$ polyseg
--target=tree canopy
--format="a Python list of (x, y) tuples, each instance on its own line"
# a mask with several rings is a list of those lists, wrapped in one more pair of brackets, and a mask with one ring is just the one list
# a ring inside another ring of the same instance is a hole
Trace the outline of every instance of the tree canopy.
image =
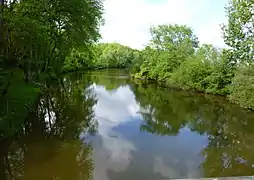
[(228, 7), (226, 8), (227, 12), (228, 20), (228, 24), (223, 26), (224, 40), (226, 44), (230, 47), (229, 51), (231, 60), (236, 62), (247, 63), (253, 62), (254, 54), (254, 11), (253, 13), (254, 5), (254, 1), (250, 0), (231, 0)]

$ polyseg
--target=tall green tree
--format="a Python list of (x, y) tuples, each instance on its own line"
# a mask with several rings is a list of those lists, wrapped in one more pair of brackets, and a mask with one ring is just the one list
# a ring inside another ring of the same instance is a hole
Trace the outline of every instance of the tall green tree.
[(173, 50), (181, 51), (182, 55), (190, 55), (194, 53), (194, 49), (198, 47), (198, 40), (197, 36), (193, 33), (192, 29), (184, 25), (158, 25), (160, 26), (150, 28), (151, 37), (152, 37), (150, 41), (150, 46), (156, 49), (168, 51), (175, 51)]
[(144, 52), (149, 54), (143, 56), (147, 57), (144, 62), (141, 68), (141, 75), (145, 75), (149, 78), (162, 81), (170, 77), (172, 72), (179, 67), (182, 62), (186, 61), (188, 57), (193, 55), (195, 50), (198, 46), (198, 40), (196, 36), (190, 28), (186, 26), (182, 25), (159, 25), (150, 29), (151, 39), (149, 44), (149, 48), (146, 48)]
[(226, 8), (227, 12), (228, 20), (228, 24), (223, 26), (224, 38), (225, 43), (230, 47), (229, 53), (229, 57), (232, 61), (236, 62), (240, 62), (247, 63), (253, 62), (254, 54), (254, 11), (253, 13), (254, 5), (254, 1), (252, 0), (231, 0), (228, 7)]
[(236, 67), (237, 69), (234, 78), (232, 79), (232, 83), (230, 87), (230, 99), (234, 102), (238, 103), (242, 106), (248, 108), (254, 109), (254, 100), (253, 95), (254, 89), (253, 85), (254, 73), (253, 69), (254, 51), (254, 0), (231, 0), (227, 9), (228, 20), (228, 24), (223, 27), (224, 37), (225, 42), (230, 48), (226, 53), (228, 61), (234, 62), (237, 66)]
[(33, 74), (37, 75), (43, 72), (53, 71), (55, 73), (59, 73), (64, 63), (65, 58), (73, 48), (81, 45), (85, 46), (89, 46), (93, 43), (100, 37), (98, 29), (101, 21), (102, 9), (102, 4), (100, 0), (58, 0), (54, 1), (46, 0), (39, 1), (33, 0), (29, 0), (25, 1), (14, 1), (13, 6), (4, 6), (4, 25), (6, 30), (5, 34), (7, 36), (4, 49), (4, 56), (9, 60), (14, 60), (14, 64), (20, 64), (25, 73), (27, 81), (33, 77)]

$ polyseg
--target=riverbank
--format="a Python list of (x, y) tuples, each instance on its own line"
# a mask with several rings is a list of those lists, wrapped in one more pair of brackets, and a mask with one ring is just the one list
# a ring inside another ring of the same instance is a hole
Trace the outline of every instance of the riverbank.
[(159, 81), (149, 78), (142, 76), (136, 73), (137, 74), (132, 74), (130, 75), (132, 79), (136, 79), (144, 81), (149, 81), (157, 84), (162, 87), (167, 88), (184, 91), (189, 92), (197, 93), (199, 94), (212, 95), (218, 97), (222, 97), (226, 99), (228, 101), (234, 104), (236, 104), (242, 107), (243, 108), (247, 109), (251, 111), (253, 111), (254, 109), (250, 106), (251, 107), (240, 105), (242, 104), (236, 101), (235, 101), (231, 98), (229, 93), (219, 94), (220, 93), (207, 92), (204, 90), (199, 89), (195, 88), (182, 87), (181, 85), (175, 83), (171, 83), (163, 81)]

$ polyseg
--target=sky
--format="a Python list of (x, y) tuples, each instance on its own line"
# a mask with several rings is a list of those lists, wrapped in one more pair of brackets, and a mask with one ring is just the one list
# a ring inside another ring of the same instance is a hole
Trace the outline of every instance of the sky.
[(217, 47), (225, 47), (222, 37), (220, 24), (226, 23), (227, 19), (224, 7), (228, 4), (229, 0), (104, 0), (104, 17), (105, 23), (100, 29), (102, 36), (102, 42), (116, 42), (137, 49), (141, 49), (145, 47), (149, 41), (150, 37), (149, 30), (150, 27), (162, 24), (182, 24), (187, 25), (192, 28), (194, 32), (198, 37), (200, 42), (203, 43), (212, 44)]

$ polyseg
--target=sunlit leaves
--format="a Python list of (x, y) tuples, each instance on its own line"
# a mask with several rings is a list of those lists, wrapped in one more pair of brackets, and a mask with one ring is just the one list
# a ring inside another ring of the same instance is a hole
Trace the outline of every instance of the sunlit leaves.
[(198, 47), (198, 40), (196, 36), (193, 32), (192, 29), (186, 26), (176, 25), (158, 25), (160, 26), (150, 28), (150, 31), (152, 38), (150, 42), (151, 46), (157, 49), (164, 50), (172, 51), (177, 50), (182, 50), (182, 53), (190, 55), (194, 52), (194, 48)]
[(136, 63), (135, 62), (136, 55), (134, 53), (135, 50), (131, 49), (130, 47), (124, 46), (120, 44), (116, 43), (101, 43), (94, 46), (95, 55), (94, 60), (94, 66), (101, 67), (113, 67), (122, 68), (130, 66), (132, 63)]
[(193, 55), (195, 50), (198, 46), (198, 39), (190, 28), (186, 26), (174, 25), (159, 25), (150, 29), (151, 37), (150, 43), (148, 47), (144, 50), (142, 54), (144, 63), (141, 67), (140, 72), (141, 76), (145, 76), (148, 78), (163, 81), (170, 77), (172, 72), (179, 67), (182, 62), (186, 61), (188, 57)]
[(247, 108), (254, 109), (254, 72), (253, 70), (254, 66), (253, 64), (249, 66), (246, 66), (242, 65), (237, 71), (235, 76), (232, 81), (232, 85), (230, 87), (230, 99), (234, 102), (238, 103), (242, 106)]
[(241, 62), (246, 63), (253, 62), (254, 54), (254, 1), (252, 0), (231, 0), (227, 9), (228, 21), (227, 25), (223, 25), (224, 39), (225, 43), (232, 49), (228, 51), (232, 53), (231, 60), (235, 62)]

